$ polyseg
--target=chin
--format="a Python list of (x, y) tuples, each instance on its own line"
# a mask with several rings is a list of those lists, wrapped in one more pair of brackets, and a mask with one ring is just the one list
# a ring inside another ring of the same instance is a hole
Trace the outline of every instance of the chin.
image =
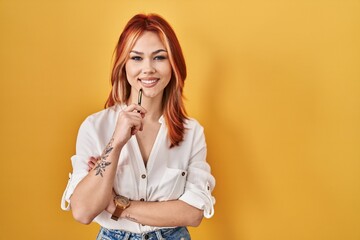
[(163, 91), (160, 92), (151, 90), (151, 89), (149, 90), (145, 89), (145, 90), (143, 89), (144, 92), (143, 93), (145, 97), (150, 98), (155, 98), (159, 96), (160, 95), (162, 96), (163, 95)]

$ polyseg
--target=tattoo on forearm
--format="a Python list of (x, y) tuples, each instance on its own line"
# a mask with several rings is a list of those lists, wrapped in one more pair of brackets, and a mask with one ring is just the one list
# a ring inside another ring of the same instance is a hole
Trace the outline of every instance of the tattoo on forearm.
[(112, 163), (107, 161), (106, 161), (109, 155), (113, 149), (112, 144), (114, 140), (113, 138), (112, 138), (105, 148), (103, 152), (99, 158), (98, 162), (97, 160), (97, 166), (93, 169), (96, 170), (96, 175), (101, 175), (99, 176), (103, 177), (103, 172), (105, 172), (105, 168), (109, 165)]
[(125, 218), (131, 221), (139, 223), (138, 222), (138, 220), (130, 216), (130, 214), (126, 214)]

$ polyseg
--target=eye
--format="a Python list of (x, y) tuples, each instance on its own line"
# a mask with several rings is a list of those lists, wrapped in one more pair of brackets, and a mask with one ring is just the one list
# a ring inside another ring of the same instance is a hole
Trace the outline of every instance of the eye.
[(132, 60), (136, 61), (140, 61), (143, 59), (139, 56), (133, 56), (129, 58)]
[(155, 55), (154, 60), (158, 60), (159, 61), (167, 59), (167, 57), (162, 55), (158, 55), (160, 56), (156, 56)]

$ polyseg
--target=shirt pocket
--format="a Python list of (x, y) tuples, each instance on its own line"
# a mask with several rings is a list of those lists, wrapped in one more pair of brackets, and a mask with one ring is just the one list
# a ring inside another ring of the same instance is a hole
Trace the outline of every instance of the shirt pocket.
[(181, 169), (167, 168), (166, 169), (162, 178), (160, 182), (157, 195), (161, 196), (159, 200), (161, 201), (178, 199), (184, 192), (187, 175), (187, 171)]

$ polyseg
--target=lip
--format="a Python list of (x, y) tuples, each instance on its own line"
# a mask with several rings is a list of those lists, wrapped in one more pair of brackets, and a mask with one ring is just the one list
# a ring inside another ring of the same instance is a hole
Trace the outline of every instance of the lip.
[(152, 77), (146, 77), (144, 78), (138, 78), (138, 81), (140, 81), (141, 85), (145, 87), (152, 87), (154, 86), (159, 82), (160, 78)]

